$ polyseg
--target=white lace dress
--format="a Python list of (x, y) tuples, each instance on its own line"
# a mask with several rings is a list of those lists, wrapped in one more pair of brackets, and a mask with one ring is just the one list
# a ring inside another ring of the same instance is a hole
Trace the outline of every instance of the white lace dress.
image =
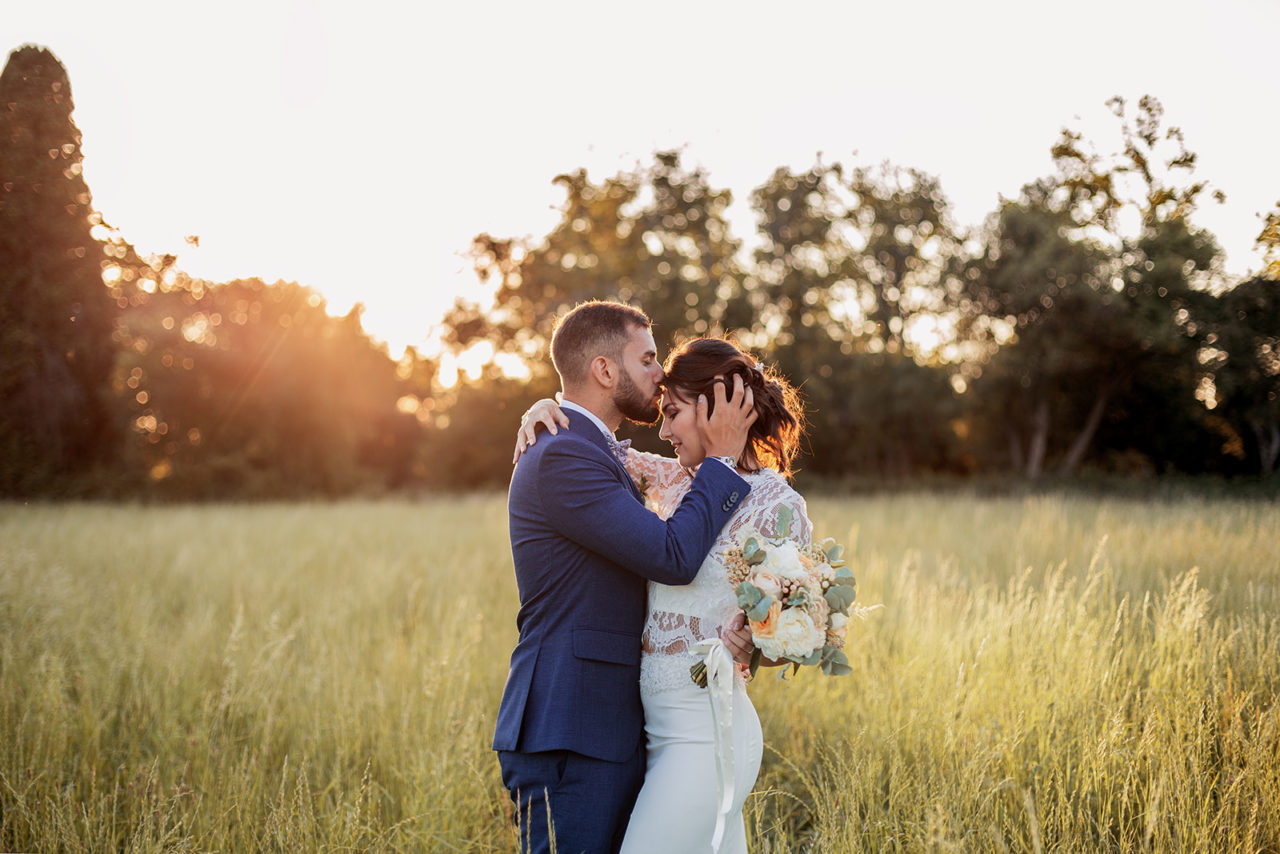
[[(803, 545), (811, 540), (811, 527), (803, 498), (773, 469), (744, 475), (752, 489), (720, 534), (692, 583), (680, 586), (648, 584), (648, 615), (643, 636), (640, 685), (645, 717), (647, 767), (645, 780), (630, 819), (622, 849), (623, 854), (712, 851), (720, 797), (713, 719), (708, 690), (693, 684), (689, 668), (703, 657), (692, 650), (700, 641), (716, 639), (719, 631), (739, 610), (723, 561), (726, 551), (738, 547), (741, 533), (750, 527), (768, 536), (777, 535), (779, 510), (788, 508), (794, 520), (789, 535)], [(737, 673), (732, 698), (732, 800), (726, 819), (721, 852), (747, 852), (742, 806), (758, 775), (762, 753), (760, 722), (746, 692), (744, 673)], [(653, 510), (664, 519), (672, 514), (690, 487), (693, 478), (676, 460), (629, 450), (625, 464)]]

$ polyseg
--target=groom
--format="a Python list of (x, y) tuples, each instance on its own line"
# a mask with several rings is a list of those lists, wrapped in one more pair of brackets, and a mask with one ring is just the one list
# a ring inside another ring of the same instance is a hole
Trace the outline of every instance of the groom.
[[(570, 426), (530, 447), (516, 465), (509, 491), (509, 527), (520, 605), (517, 621), (519, 631), (498, 714), (494, 741), (504, 781), (516, 806), (521, 851), (549, 852), (551, 835), (560, 854), (617, 851), (646, 767), (639, 689), (640, 638), (646, 615), (646, 580), (675, 585), (691, 583), (720, 530), (750, 488), (729, 464), (710, 462), (700, 467), (689, 492), (673, 515), (665, 522), (644, 507), (641, 496), (623, 467), (612, 434), (624, 418), (648, 424), (657, 420), (662, 373), (647, 315), (631, 307), (609, 301), (580, 304), (559, 321), (550, 346)], [(743, 449), (755, 411), (739, 381), (727, 402), (725, 384), (718, 383), (712, 417), (704, 400), (697, 402), (699, 432), (709, 457), (738, 457)]]

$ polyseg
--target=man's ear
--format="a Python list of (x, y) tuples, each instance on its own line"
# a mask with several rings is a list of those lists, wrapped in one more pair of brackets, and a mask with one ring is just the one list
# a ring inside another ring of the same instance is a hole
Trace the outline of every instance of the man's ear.
[(617, 383), (618, 367), (611, 359), (601, 355), (594, 358), (590, 364), (589, 372), (592, 378), (603, 388), (611, 389)]

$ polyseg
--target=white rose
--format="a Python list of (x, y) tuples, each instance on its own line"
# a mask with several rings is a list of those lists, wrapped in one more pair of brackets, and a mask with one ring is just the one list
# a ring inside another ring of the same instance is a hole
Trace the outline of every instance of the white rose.
[(765, 559), (759, 566), (759, 570), (775, 575), (781, 578), (792, 578), (803, 579), (807, 577), (807, 571), (801, 560), (799, 549), (793, 541), (788, 540), (778, 544), (770, 544), (765, 553)]
[(848, 621), (848, 616), (839, 612), (835, 612), (830, 615), (829, 621), (831, 629), (838, 630), (845, 626)]
[(789, 608), (781, 612), (773, 638), (760, 644), (762, 653), (770, 659), (789, 658), (802, 658), (806, 657), (822, 646), (825, 638), (824, 633), (818, 630), (809, 616), (802, 608)]

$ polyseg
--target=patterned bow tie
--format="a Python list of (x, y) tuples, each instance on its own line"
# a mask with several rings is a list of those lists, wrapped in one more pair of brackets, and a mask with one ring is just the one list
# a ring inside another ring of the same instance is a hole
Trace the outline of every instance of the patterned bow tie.
[(609, 436), (612, 452), (619, 462), (625, 465), (625, 456), (632, 443), (631, 439), (618, 440)]

